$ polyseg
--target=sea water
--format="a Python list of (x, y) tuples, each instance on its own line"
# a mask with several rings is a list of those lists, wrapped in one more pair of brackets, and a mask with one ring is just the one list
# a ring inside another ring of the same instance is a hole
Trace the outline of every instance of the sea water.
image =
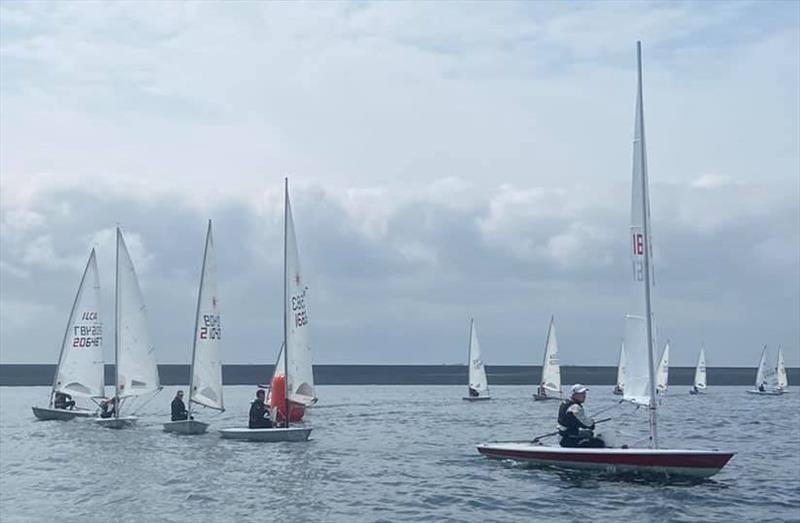
[[(175, 387), (167, 388), (141, 408), (139, 426), (122, 430), (101, 429), (90, 420), (36, 421), (29, 407), (47, 402), (48, 387), (0, 388), (0, 521), (65, 522), (348, 521), (564, 521), (579, 520), (630, 521), (800, 521), (800, 389), (778, 398), (747, 395), (744, 387), (710, 387), (706, 395), (690, 396), (686, 387), (671, 387), (659, 411), (661, 447), (735, 450), (736, 456), (716, 477), (698, 482), (619, 481), (586, 473), (534, 468), (479, 456), (475, 445), (485, 441), (529, 438), (554, 430), (558, 401), (534, 402), (532, 386), (493, 386), (491, 402), (463, 402), (466, 386), (319, 386), (320, 403), (307, 418), (314, 431), (307, 443), (257, 443), (220, 439), (216, 429), (245, 425), (254, 387), (225, 387), (226, 412), (199, 410), (195, 418), (212, 423), (206, 436), (185, 436), (163, 433), (161, 423), (167, 420)], [(618, 404), (609, 387), (591, 387), (586, 406), (588, 413), (615, 419), (597, 427), (627, 443), (647, 436), (647, 412)]]

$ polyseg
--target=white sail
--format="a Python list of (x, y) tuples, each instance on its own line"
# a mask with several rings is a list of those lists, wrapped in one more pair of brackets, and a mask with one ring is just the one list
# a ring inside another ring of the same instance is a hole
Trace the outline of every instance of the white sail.
[(540, 385), (546, 389), (554, 392), (561, 393), (561, 382), (560, 367), (558, 353), (558, 347), (554, 322), (554, 318), (551, 317), (547, 333), (546, 344), (542, 368), (542, 373)]
[(474, 322), (472, 319), (470, 327), (469, 358), (469, 387), (477, 392), (479, 397), (489, 396), (488, 383), (484, 364), (481, 358), (480, 347)]
[(767, 350), (767, 346), (765, 345), (762, 351), (758, 367), (756, 376), (755, 387), (758, 388), (762, 384), (766, 384), (767, 380), (766, 355)]
[(625, 374), (625, 346), (624, 339), (621, 343), (618, 361), (617, 378), (617, 388), (620, 390), (624, 390), (625, 382), (624, 376)]
[(707, 383), (706, 362), (705, 357), (704, 348), (701, 347), (695, 372), (694, 379), (694, 386), (698, 389), (704, 389), (707, 387)]
[(778, 355), (776, 370), (777, 378), (777, 387), (784, 389), (788, 386), (788, 380), (785, 365), (783, 353), (781, 348), (779, 348)]
[(313, 375), (312, 357), (309, 334), (308, 287), (301, 270), (287, 185), (285, 196), (285, 287), (286, 291), (285, 316), (286, 333), (285, 348), (288, 388), (288, 400), (305, 405), (312, 405), (316, 400)]
[(668, 385), (669, 354), (669, 349), (670, 347), (669, 342), (667, 342), (662, 353), (661, 359), (660, 359), (657, 371), (657, 392), (662, 393), (667, 391)]
[(52, 391), (66, 393), (76, 397), (104, 397), (104, 387), (103, 331), (99, 313), (100, 303), (100, 289), (95, 250), (92, 249), (81, 279), (68, 322), (62, 343), (62, 347)]
[(152, 393), (161, 389), (155, 358), (155, 348), (151, 341), (147, 325), (145, 308), (137, 277), (120, 229), (117, 227), (117, 278), (116, 301), (116, 351), (117, 395), (122, 398)]
[(652, 307), (650, 293), (652, 282), (652, 246), (650, 230), (650, 207), (643, 109), (641, 62), (641, 46), (637, 42), (637, 58), (638, 74), (633, 154), (631, 207), (630, 244), (632, 278), (631, 299), (625, 325), (625, 353), (624, 398), (635, 403), (651, 406), (650, 415), (652, 443), (656, 447), (655, 420), (655, 405), (651, 403), (654, 392), (653, 376), (654, 366), (652, 348), (654, 343), (652, 323)]
[(214, 409), (223, 411), (222, 363), (220, 356), (220, 345), (222, 334), (221, 318), (217, 288), (216, 262), (211, 222), (209, 219), (199, 290), (194, 335), (191, 380), (189, 395), (189, 401)]

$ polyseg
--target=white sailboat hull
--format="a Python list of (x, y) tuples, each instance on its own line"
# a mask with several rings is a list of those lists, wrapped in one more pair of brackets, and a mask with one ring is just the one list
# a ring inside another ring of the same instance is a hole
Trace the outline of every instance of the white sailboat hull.
[(100, 426), (107, 428), (114, 429), (118, 429), (127, 428), (132, 426), (137, 423), (138, 418), (135, 416), (122, 416), (118, 418), (113, 417), (107, 418), (95, 418), (95, 422)]
[(231, 439), (262, 442), (297, 442), (308, 441), (312, 428), (291, 427), (289, 428), (265, 428), (261, 429), (239, 428), (234, 428), (222, 429), (219, 431), (222, 438), (227, 439)]
[(773, 396), (781, 395), (785, 393), (787, 391), (771, 390), (760, 391), (756, 389), (746, 390), (747, 393), (756, 395)]
[(163, 428), (164, 432), (174, 433), (178, 434), (195, 435), (206, 433), (209, 424), (195, 420), (182, 420), (163, 423)]
[(80, 409), (69, 410), (65, 409), (59, 409), (44, 407), (39, 407), (33, 406), (32, 409), (33, 413), (38, 420), (58, 420), (65, 421), (77, 418), (90, 418), (96, 415), (95, 411)]
[(538, 466), (591, 471), (608, 474), (632, 474), (636, 475), (677, 476), (699, 478), (706, 478), (718, 473), (735, 454), (721, 451), (682, 450), (672, 449), (570, 448), (536, 445), (529, 442), (489, 443), (477, 446), (478, 452), (490, 458), (519, 461)]
[(537, 393), (536, 392), (533, 396), (533, 397), (535, 401), (556, 400), (560, 400), (563, 399), (559, 396), (554, 395), (552, 396), (541, 395)]
[(470, 396), (467, 396), (462, 398), (463, 400), (472, 402), (479, 401), (484, 401), (492, 399), (490, 396), (478, 396), (474, 397)]

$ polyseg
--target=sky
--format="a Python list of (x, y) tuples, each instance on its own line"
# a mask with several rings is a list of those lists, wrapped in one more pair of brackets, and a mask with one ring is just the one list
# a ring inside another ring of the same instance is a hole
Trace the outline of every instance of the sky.
[[(0, 362), (54, 363), (80, 276), (91, 247), (97, 248), (107, 334), (113, 325), (114, 227), (122, 226), (140, 280), (159, 362), (188, 363), (206, 221), (212, 218), (217, 249), (225, 363), (273, 363), (281, 342), (283, 177), (289, 178), (299, 250), (309, 290), (308, 304), (315, 363), (464, 364), (470, 317), (474, 317), (486, 364), (540, 364), (550, 315), (555, 316), (562, 365), (615, 365), (630, 295), (628, 237), (636, 72), (635, 41), (643, 41), (644, 97), (655, 257), (654, 309), (660, 342), (671, 340), (671, 364), (693, 366), (702, 343), (710, 366), (755, 366), (763, 346), (783, 347), (788, 365), (800, 365), (800, 2), (525, 2), (521, 3), (33, 2), (0, 2)], [(111, 362), (113, 336), (107, 336), (105, 352)]]

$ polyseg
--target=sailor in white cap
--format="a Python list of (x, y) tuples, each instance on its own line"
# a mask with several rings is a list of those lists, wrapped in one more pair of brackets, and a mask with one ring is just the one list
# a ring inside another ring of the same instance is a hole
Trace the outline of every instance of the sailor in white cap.
[(562, 402), (559, 409), (558, 418), (558, 430), (561, 437), (560, 443), (561, 447), (582, 447), (599, 448), (605, 446), (603, 440), (594, 436), (595, 421), (584, 413), (583, 403), (586, 399), (586, 393), (589, 389), (581, 384), (574, 384), (571, 389), (570, 398)]

